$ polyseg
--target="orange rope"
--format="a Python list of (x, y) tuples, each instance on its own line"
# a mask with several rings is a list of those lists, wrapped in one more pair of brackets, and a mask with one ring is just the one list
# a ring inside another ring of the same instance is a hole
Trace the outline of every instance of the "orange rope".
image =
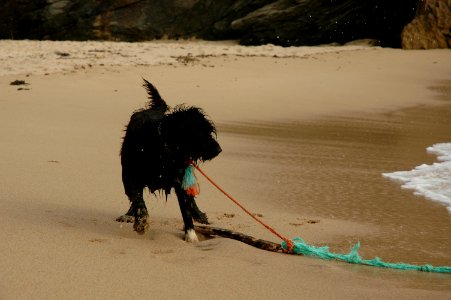
[(248, 210), (229, 194), (224, 190), (217, 184), (203, 171), (195, 164), (191, 160), (190, 164), (195, 168), (213, 185), (227, 197), (237, 205), (245, 212), (256, 221), (262, 225), (278, 237), (287, 243), (287, 245), (288, 253), (292, 252), (294, 246), (293, 242), (289, 239), (285, 237), (280, 234), (274, 229), (262, 221), (253, 214)]

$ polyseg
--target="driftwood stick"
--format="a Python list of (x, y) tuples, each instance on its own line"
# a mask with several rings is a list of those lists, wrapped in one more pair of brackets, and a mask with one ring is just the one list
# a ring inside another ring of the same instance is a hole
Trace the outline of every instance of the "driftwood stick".
[(195, 231), (206, 235), (210, 235), (219, 236), (223, 237), (237, 240), (257, 248), (269, 251), (276, 252), (282, 251), (282, 248), (280, 244), (252, 237), (239, 232), (237, 232), (230, 230), (216, 227), (204, 226), (195, 226)]

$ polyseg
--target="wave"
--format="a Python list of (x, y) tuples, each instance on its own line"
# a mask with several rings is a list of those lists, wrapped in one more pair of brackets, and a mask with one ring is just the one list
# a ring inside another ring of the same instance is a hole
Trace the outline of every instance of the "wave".
[(447, 207), (449, 213), (451, 214), (451, 143), (439, 143), (427, 148), (427, 152), (437, 155), (437, 162), (430, 165), (424, 164), (416, 167), (410, 171), (399, 171), (391, 173), (383, 173), (382, 175), (385, 177), (402, 182), (402, 188), (412, 189), (416, 195), (420, 195), (425, 197), (428, 199), (442, 203)]

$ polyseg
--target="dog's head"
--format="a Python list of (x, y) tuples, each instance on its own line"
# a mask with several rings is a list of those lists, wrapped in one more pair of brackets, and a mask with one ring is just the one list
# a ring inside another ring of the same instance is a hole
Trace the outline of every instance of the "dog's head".
[(203, 161), (210, 160), (217, 156), (222, 150), (216, 139), (216, 129), (214, 123), (207, 118), (202, 109), (195, 107), (187, 107), (182, 105), (177, 107), (162, 120), (160, 131), (163, 140), (167, 149), (175, 159), (186, 161), (190, 160), (197, 161)]

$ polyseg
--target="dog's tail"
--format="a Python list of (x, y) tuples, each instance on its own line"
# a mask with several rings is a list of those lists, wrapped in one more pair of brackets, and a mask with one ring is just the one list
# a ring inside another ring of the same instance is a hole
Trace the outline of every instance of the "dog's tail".
[(168, 106), (164, 100), (161, 97), (157, 89), (150, 82), (143, 78), (143, 86), (146, 90), (148, 94), (148, 97), (149, 101), (147, 104), (147, 108), (152, 109), (156, 109), (161, 110), (165, 112), (168, 108)]

